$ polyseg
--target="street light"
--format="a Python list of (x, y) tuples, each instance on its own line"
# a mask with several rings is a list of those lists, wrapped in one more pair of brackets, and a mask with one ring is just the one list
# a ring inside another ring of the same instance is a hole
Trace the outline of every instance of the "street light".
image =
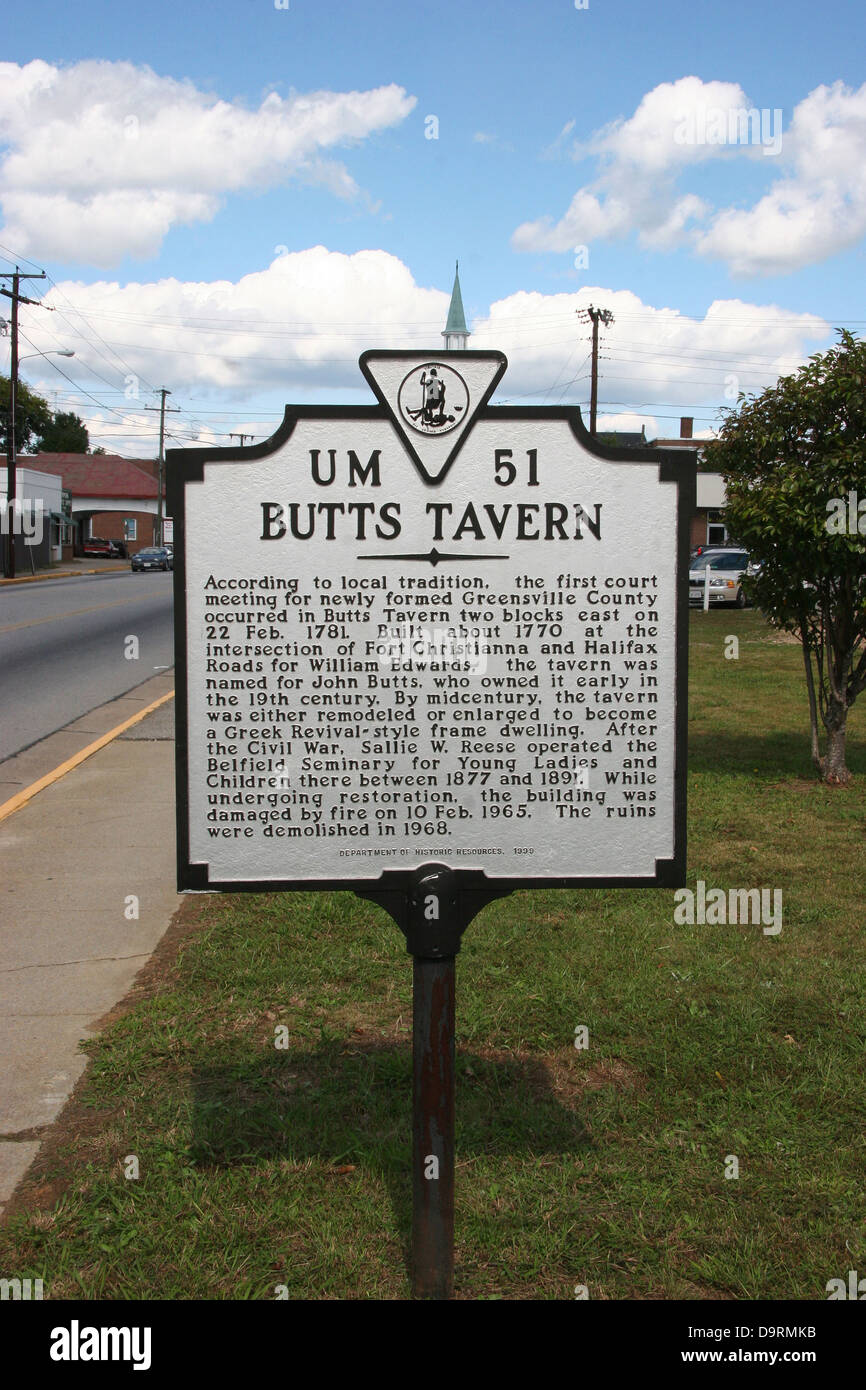
[(75, 355), (74, 350), (68, 348), (39, 351), (19, 357), (17, 351), (17, 337), (13, 336), (13, 340), (10, 364), (10, 390), (9, 429), (7, 441), (7, 495), (6, 499), (7, 531), (7, 551), (6, 578), (15, 578), (14, 526), (13, 521), (17, 487), (16, 468), (16, 444), (15, 437), (18, 373), (19, 362), (37, 356), (60, 355), (67, 358)]
[(61, 349), (53, 349), (44, 351), (39, 351), (30, 354), (26, 354), (18, 359), (19, 363), (22, 361), (35, 356), (59, 355), (67, 358), (75, 356), (75, 351), (67, 348)]

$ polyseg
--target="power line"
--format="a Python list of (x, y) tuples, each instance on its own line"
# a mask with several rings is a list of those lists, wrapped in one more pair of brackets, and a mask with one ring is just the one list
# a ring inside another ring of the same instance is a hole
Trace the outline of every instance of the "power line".
[(0, 245), (0, 250), (3, 254), (3, 258), (9, 260), (10, 264), (17, 265), (19, 262), (24, 261), (36, 267), (44, 275), (44, 267), (24, 256), (13, 252), (7, 247)]
[[(113, 407), (105, 405), (83, 387), (78, 386), (69, 375), (52, 360), (46, 357), (46, 361), (71, 384), (78, 395), (84, 394), (96, 404), (101, 409), (116, 415), (122, 415), (122, 413)], [(35, 346), (22, 332), (21, 336), (32, 346)]]
[[(75, 312), (85, 319), (101, 318), (109, 321), (202, 332), (249, 331), (261, 336), (286, 337), (313, 337), (309, 320), (275, 320), (182, 314), (162, 316), (92, 309), (88, 310), (75, 308)], [(656, 328), (676, 328), (689, 325), (712, 329), (721, 324), (759, 328), (767, 324), (790, 325), (804, 323), (816, 328), (831, 324), (866, 325), (866, 321), (816, 313), (730, 317), (686, 315), (677, 311), (672, 315), (664, 310), (648, 310), (643, 312), (618, 311), (619, 321), (650, 322)], [(430, 333), (437, 325), (432, 320), (398, 321), (373, 329), (367, 320), (331, 320), (328, 325), (329, 336), (369, 340), (375, 334), (393, 336), (400, 332)], [(475, 321), (489, 333), (503, 324), (515, 324), (535, 329), (558, 328), (567, 329), (572, 310), (559, 313), (524, 315), (497, 315), (495, 319), (485, 318)], [(340, 332), (336, 330), (355, 327), (359, 332)], [(278, 327), (275, 333), (263, 333), (270, 327)]]
[[(130, 365), (116, 350), (112, 345), (107, 342), (94, 327), (92, 330), (95, 336), (126, 370), (127, 376), (131, 375), (142, 382), (151, 390), (156, 390), (142, 374), (134, 372)], [(59, 295), (69, 307), (71, 312), (77, 314), (81, 317), (86, 317), (77, 309), (60, 289), (56, 282), (49, 276), (49, 283), (53, 291)], [(98, 352), (100, 356), (104, 356), (95, 345), (81, 330), (71, 323), (62, 310), (58, 310), (73, 332), (77, 332), (81, 338)], [(109, 366), (115, 370), (114, 365), (105, 358)]]

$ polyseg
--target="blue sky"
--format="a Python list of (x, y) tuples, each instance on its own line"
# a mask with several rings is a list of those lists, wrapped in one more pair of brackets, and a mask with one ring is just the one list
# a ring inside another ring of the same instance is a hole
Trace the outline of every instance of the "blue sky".
[(418, 5), (317, 0), (242, 0), (125, 6), (81, 0), (75, 6), (19, 8), (7, 21), (0, 73), (0, 235), (5, 267), (44, 268), (52, 279), (31, 289), (56, 311), (22, 310), (23, 352), (73, 347), (73, 361), (29, 359), (24, 378), (87, 419), (95, 443), (131, 456), (155, 452), (152, 387), (172, 389), (174, 443), (225, 442), (228, 430), (271, 433), (286, 401), (368, 399), (355, 362), (367, 346), (438, 346), (457, 256), (473, 347), (502, 347), (511, 365), (496, 399), (587, 403), (589, 339), (574, 310), (591, 302), (613, 310), (601, 360), (600, 427), (647, 428), (648, 436), (676, 434), (681, 413), (707, 433), (738, 389), (759, 390), (835, 340), (833, 326), (866, 324), (866, 92), (862, 8), (845, 0), (765, 6), (597, 0)]

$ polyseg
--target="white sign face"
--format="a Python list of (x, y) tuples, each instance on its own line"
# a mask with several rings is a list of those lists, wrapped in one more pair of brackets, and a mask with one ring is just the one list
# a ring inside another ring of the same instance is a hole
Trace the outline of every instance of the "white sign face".
[[(490, 879), (671, 882), (684, 860), (683, 670), (685, 596), (677, 590), (677, 553), (687, 550), (681, 495), (694, 466), (647, 451), (602, 451), (586, 434), (572, 410), (485, 408), (505, 361), (493, 353), (369, 353), (361, 362), (383, 405), (359, 410), (297, 411), (266, 447), (202, 454), (172, 500), (181, 538), (177, 595), (184, 593), (185, 732), (181, 735), (183, 880), (222, 887), (377, 880), (388, 869), (410, 870), (431, 862), (484, 872)], [(189, 463), (189, 453), (173, 454), (172, 467)]]

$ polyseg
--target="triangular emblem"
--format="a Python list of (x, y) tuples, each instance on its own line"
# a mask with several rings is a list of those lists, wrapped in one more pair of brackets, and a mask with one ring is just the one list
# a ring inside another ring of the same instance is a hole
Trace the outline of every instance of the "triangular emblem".
[(435, 484), (443, 480), (467, 437), (477, 413), (486, 405), (508, 365), (504, 354), (498, 351), (473, 351), (431, 352), (374, 349), (362, 353), (359, 362), (361, 370), (390, 417), (411, 458), (426, 483)]

